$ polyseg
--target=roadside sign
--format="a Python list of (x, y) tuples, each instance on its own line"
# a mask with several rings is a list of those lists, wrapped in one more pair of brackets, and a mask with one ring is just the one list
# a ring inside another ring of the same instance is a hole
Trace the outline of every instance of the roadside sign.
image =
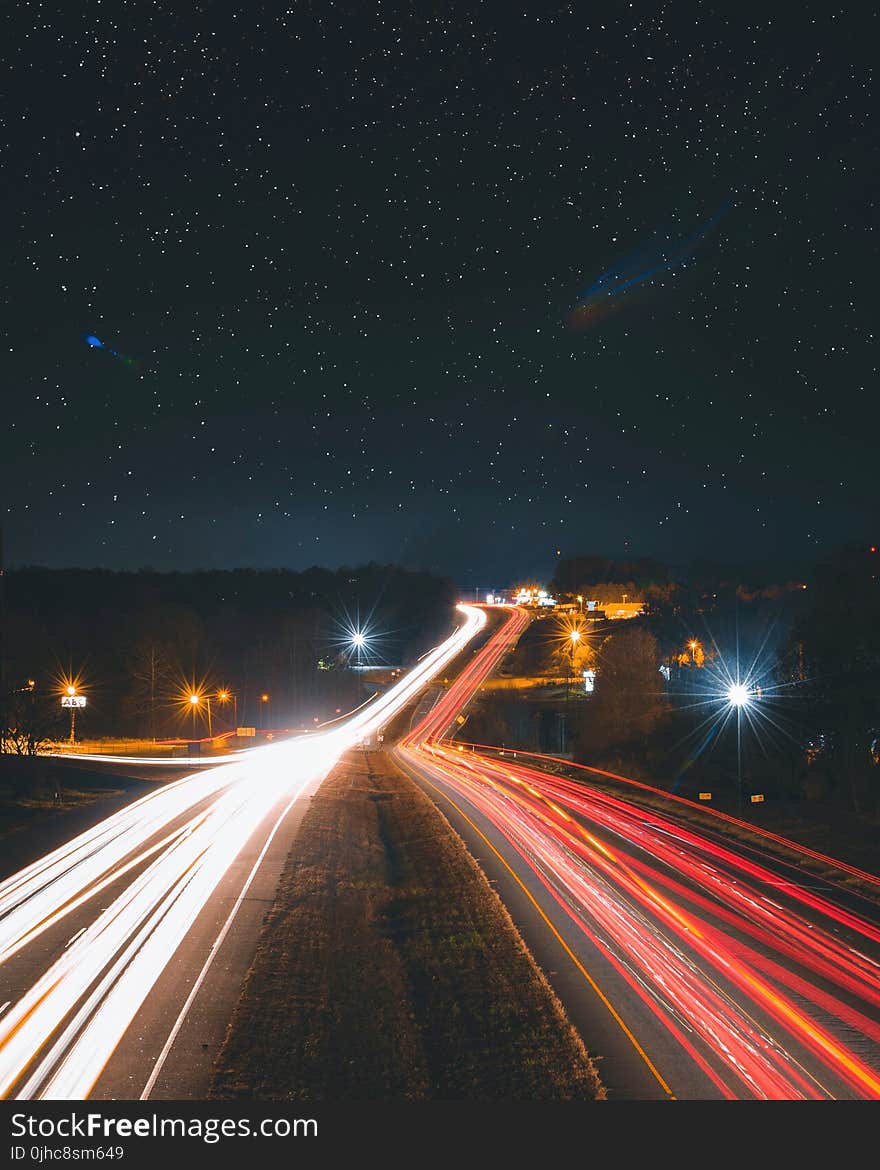
[(86, 705), (86, 696), (80, 695), (75, 695), (73, 696), (62, 696), (61, 701), (61, 706), (64, 708), (84, 708)]
[(256, 733), (256, 727), (236, 727), (236, 737), (255, 737)]
[(699, 795), (699, 800), (704, 801), (712, 800), (711, 799), (712, 794), (709, 792), (701, 792), (697, 795)]
[(751, 803), (764, 802), (764, 794), (754, 794), (750, 796)]

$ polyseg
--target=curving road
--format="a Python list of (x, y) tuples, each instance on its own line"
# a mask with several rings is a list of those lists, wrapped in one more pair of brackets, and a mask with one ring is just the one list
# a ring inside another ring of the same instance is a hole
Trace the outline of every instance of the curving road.
[[(468, 702), (480, 671), (486, 677), (520, 627), (516, 613), (432, 711), (397, 748), (397, 758), (435, 799), (481, 861), (593, 1053), (601, 1055), (600, 1072), (612, 1099), (880, 1099), (880, 931), (876, 906), (837, 885), (718, 835), (703, 833), (673, 815), (649, 811), (582, 783), (551, 775), (509, 753), (502, 758), (466, 750), (446, 738), (456, 712)], [(826, 857), (829, 873), (845, 877), (848, 868)], [(861, 880), (880, 886), (876, 875), (860, 874)]]
[(487, 623), (484, 611), (460, 605), (461, 624), (447, 641), (424, 656), (393, 688), (330, 729), (241, 753), (155, 790), (0, 883), (0, 1097), (16, 1099), (199, 1098), (206, 1088), (210, 1062), (237, 997), (303, 803), (346, 749), (368, 737), (407, 706), (463, 651)]
[[(593, 1054), (612, 1099), (880, 1099), (880, 931), (876, 908), (833, 880), (845, 867), (827, 858), (828, 877), (820, 880), (761, 851), (759, 842), (746, 848), (663, 813), (647, 810), (582, 783), (550, 774), (522, 759), (464, 750), (448, 738), (463, 709), (531, 619), (522, 610), (498, 607), (499, 629), (473, 654), (398, 748), (395, 755), (442, 807), (491, 878)], [(384, 696), (325, 731), (237, 754), (153, 791), (0, 884), (0, 1096), (13, 1099), (199, 1099), (206, 1094), (211, 1068), (306, 800), (346, 748), (374, 733), (418, 698), (487, 625), (484, 607), (463, 606), (461, 627)]]

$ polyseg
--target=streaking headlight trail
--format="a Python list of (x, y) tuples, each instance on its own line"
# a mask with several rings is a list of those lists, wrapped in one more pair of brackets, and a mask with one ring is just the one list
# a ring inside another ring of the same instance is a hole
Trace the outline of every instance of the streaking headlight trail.
[(345, 751), (370, 736), (416, 698), (486, 624), (483, 611), (464, 605), (458, 607), (463, 620), (450, 638), (424, 656), (413, 669), (384, 694), (324, 732), (314, 732), (238, 754), (165, 786), (132, 804), (0, 884), (0, 963), (6, 962), (72, 912), (93, 903), (98, 893), (112, 898), (0, 1019), (0, 1097), (85, 1100), (150, 991), (245, 844), (275, 811), (281, 818), (300, 793), (322, 780)]

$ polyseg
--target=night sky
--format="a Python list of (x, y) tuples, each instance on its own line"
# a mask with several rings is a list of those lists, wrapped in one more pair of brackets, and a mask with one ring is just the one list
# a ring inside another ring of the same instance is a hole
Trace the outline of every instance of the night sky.
[(871, 121), (877, 20), (856, 5), (330, 3), (20, 2), (2, 14), (3, 343), (1, 520), (6, 564), (140, 569), (307, 567), (390, 561), (451, 576), (464, 588), (551, 577), (557, 557), (590, 554), (808, 563), (842, 540), (874, 539), (877, 495), (876, 216), (878, 141)]

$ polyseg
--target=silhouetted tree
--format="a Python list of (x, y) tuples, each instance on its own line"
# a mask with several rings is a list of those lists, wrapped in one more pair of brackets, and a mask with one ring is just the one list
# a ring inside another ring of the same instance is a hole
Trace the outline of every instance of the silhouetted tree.
[(130, 684), (128, 692), (128, 708), (136, 717), (145, 717), (149, 736), (152, 740), (156, 739), (158, 722), (161, 712), (161, 708), (174, 672), (174, 666), (170, 646), (153, 638), (147, 638), (137, 643), (130, 653), (127, 665)]
[(874, 746), (880, 725), (880, 554), (865, 545), (841, 546), (817, 565), (814, 584), (810, 591), (810, 607), (793, 625), (786, 656), (790, 681), (796, 682), (814, 732), (806, 751), (814, 764), (820, 765), (839, 792), (845, 792), (857, 811), (867, 799), (875, 808), (880, 801), (880, 768), (876, 763)]
[(22, 685), (11, 688), (4, 696), (0, 713), (0, 752), (24, 756), (36, 756), (60, 731), (59, 704), (57, 695), (38, 689), (35, 680), (25, 680)]
[(654, 731), (668, 709), (663, 677), (659, 671), (660, 656), (657, 641), (647, 630), (639, 627), (626, 627), (610, 634), (599, 649), (597, 674), (594, 692), (590, 700), (579, 709), (577, 732), (579, 755), (583, 757), (628, 745), (639, 745)]

